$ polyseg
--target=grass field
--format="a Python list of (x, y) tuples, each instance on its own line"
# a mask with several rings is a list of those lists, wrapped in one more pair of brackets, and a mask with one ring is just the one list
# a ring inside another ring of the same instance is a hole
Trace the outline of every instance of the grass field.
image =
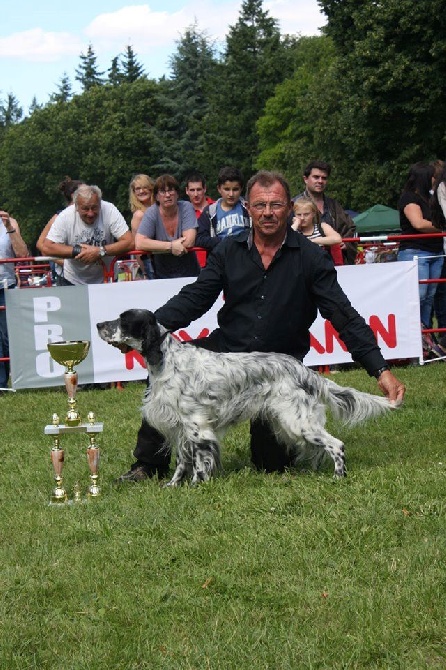
[[(79, 391), (78, 404), (84, 415), (92, 408), (105, 428), (100, 440), (102, 497), (92, 502), (56, 507), (47, 505), (54, 482), (49, 456), (52, 440), (42, 433), (55, 410), (63, 417), (67, 406), (65, 390), (24, 391), (0, 397), (1, 479), (0, 531), (1, 535), (0, 670), (162, 670), (441, 669), (446, 668), (446, 470), (445, 365), (439, 363), (396, 370), (408, 388), (404, 408), (352, 430), (330, 421), (330, 429), (346, 443), (348, 479), (334, 482), (331, 461), (316, 473), (292, 471), (282, 475), (259, 474), (250, 469), (247, 425), (240, 426), (227, 435), (223, 474), (203, 486), (162, 489), (156, 480), (116, 488), (112, 481), (131, 464), (143, 384), (128, 384), (123, 391)], [(88, 483), (84, 436), (67, 436), (61, 441), (66, 450), (64, 478), (69, 491), (78, 480), (84, 490)], [(377, 383), (360, 370), (350, 370), (332, 377), (337, 382), (375, 393)]]

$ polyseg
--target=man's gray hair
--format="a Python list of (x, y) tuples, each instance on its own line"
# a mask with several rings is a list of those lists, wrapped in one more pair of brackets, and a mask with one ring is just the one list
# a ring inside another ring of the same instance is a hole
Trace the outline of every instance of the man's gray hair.
[(76, 206), (79, 198), (89, 202), (93, 196), (97, 196), (100, 202), (102, 199), (102, 191), (97, 185), (93, 185), (81, 184), (73, 194), (73, 201)]
[(252, 176), (248, 182), (246, 192), (246, 200), (249, 202), (250, 193), (254, 185), (258, 184), (262, 187), (271, 187), (273, 184), (278, 183), (284, 188), (286, 194), (287, 202), (289, 203), (291, 199), (290, 187), (284, 176), (280, 172), (261, 170)]

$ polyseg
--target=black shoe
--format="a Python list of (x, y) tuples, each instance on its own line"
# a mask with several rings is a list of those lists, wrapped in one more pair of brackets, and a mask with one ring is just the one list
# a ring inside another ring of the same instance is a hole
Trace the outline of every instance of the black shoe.
[(89, 383), (87, 384), (79, 385), (77, 390), (106, 390), (111, 387), (109, 383)]
[(130, 470), (120, 476), (116, 481), (117, 484), (132, 482), (140, 482), (152, 478), (157, 475), (161, 478), (167, 475), (167, 469), (154, 466), (150, 466), (137, 461), (131, 466)]

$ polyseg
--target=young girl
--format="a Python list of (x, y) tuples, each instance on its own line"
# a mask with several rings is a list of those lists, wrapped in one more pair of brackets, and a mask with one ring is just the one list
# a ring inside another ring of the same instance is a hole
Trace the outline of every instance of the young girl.
[(291, 227), (304, 235), (313, 242), (324, 247), (329, 247), (342, 242), (342, 237), (327, 223), (321, 222), (321, 214), (318, 209), (316, 204), (309, 198), (304, 196), (294, 202), (294, 218)]
[(316, 204), (311, 199), (304, 196), (298, 199), (294, 204), (294, 219), (291, 227), (295, 230), (300, 232), (306, 237), (315, 243), (325, 247), (331, 247), (342, 242), (341, 236), (328, 224), (321, 221), (321, 216)]

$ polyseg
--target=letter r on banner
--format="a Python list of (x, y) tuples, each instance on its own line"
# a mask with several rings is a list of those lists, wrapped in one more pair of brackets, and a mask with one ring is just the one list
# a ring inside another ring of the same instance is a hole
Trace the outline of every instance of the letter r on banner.
[(63, 329), (61, 325), (53, 324), (55, 325), (34, 325), (34, 333), (35, 347), (36, 351), (46, 350), (48, 342), (54, 342), (63, 341)]

